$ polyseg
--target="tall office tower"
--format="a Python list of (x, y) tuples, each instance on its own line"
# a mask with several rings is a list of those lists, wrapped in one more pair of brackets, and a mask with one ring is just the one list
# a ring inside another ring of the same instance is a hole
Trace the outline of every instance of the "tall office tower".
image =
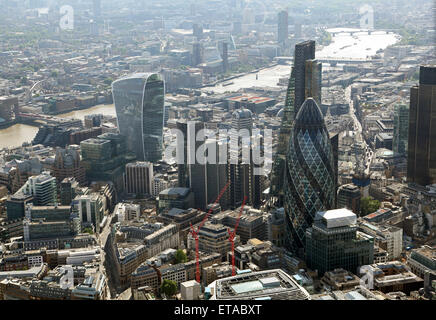
[[(179, 187), (189, 188), (194, 192), (196, 206), (202, 210), (206, 208), (207, 204), (207, 182), (206, 165), (198, 162), (196, 157), (198, 148), (205, 142), (196, 140), (201, 138), (199, 134), (200, 130), (204, 129), (204, 122), (180, 120), (177, 123), (177, 128), (183, 135), (183, 162), (178, 164), (178, 183)], [(181, 143), (177, 142), (179, 147)]]
[(100, 18), (101, 14), (101, 0), (93, 0), (93, 10), (94, 18)]
[(202, 63), (202, 48), (200, 43), (199, 42), (195, 42), (196, 43), (193, 43), (192, 62), (192, 66), (196, 66)]
[[(223, 148), (227, 148), (227, 140), (211, 139), (206, 140), (206, 145), (209, 150), (214, 150), (211, 148), (215, 148), (216, 152), (216, 164), (210, 163), (206, 163), (207, 185), (206, 183), (207, 191), (207, 203), (209, 204), (214, 203), (221, 191), (227, 183), (227, 161), (220, 161), (220, 152)], [(219, 201), (220, 207), (225, 211), (228, 207), (228, 200), (226, 192)]]
[(301, 23), (295, 23), (294, 26), (294, 35), (296, 39), (298, 39), (302, 37), (302, 27)]
[(305, 230), (310, 227), (317, 212), (333, 209), (335, 203), (336, 191), (334, 165), (334, 156), (328, 132), (320, 109), (313, 98), (309, 98), (302, 105), (297, 115), (292, 129), (286, 163), (284, 199), (284, 204), (287, 226), (288, 245), (292, 251), (301, 254), (305, 244)]
[(339, 209), (323, 212), (318, 212), (314, 222), (310, 228), (306, 230), (306, 260), (307, 266), (313, 270), (318, 270), (318, 273), (321, 277), (325, 272), (340, 268), (356, 273), (359, 266), (370, 264), (374, 263), (374, 238), (358, 231), (357, 218), (354, 213), (346, 209)]
[(74, 199), (79, 188), (79, 183), (74, 179), (76, 178), (68, 177), (70, 178), (65, 178), (60, 184), (60, 204), (64, 206), (71, 205), (73, 199)]
[(193, 25), (193, 36), (197, 38), (197, 40), (201, 40), (203, 36), (203, 26), (196, 23), (194, 24)]
[(284, 189), (284, 179), (286, 158), (288, 151), (293, 122), (295, 118), (294, 108), (295, 90), (295, 78), (294, 69), (292, 68), (291, 74), (289, 80), (286, 96), (285, 105), (283, 111), (283, 115), (279, 134), (277, 151), (274, 157), (273, 167), (271, 173), (270, 195), (275, 198), (276, 205), (280, 207), (283, 203)]
[(411, 88), (410, 101), (409, 128), (408, 155), (408, 164), (407, 173), (408, 181), (423, 185), (427, 185), (436, 183), (436, 66), (420, 66), (420, 74), (419, 85)]
[(347, 184), (339, 187), (337, 198), (337, 208), (346, 208), (358, 215), (360, 214), (360, 206), (361, 194), (359, 188), (353, 184)]
[(223, 64), (223, 71), (225, 74), (228, 70), (228, 42), (223, 42), (222, 47), (223, 45), (223, 52), (222, 56)]
[(306, 61), (315, 59), (315, 41), (310, 40), (299, 43), (295, 45), (294, 59), (295, 85), (295, 113), (297, 114), (301, 106), (304, 102), (306, 98), (306, 74), (307, 76), (306, 67)]
[(394, 110), (394, 121), (393, 144), (393, 151), (399, 154), (406, 155), (408, 148), (409, 120), (409, 108), (407, 105), (399, 104), (400, 105), (395, 105)]
[(20, 189), (24, 194), (29, 195), (33, 195), (34, 199), (33, 203), (37, 206), (53, 205), (57, 204), (57, 193), (56, 178), (51, 176), (49, 172), (44, 172), (37, 176), (33, 176), (29, 178), (25, 185)]
[(52, 171), (58, 182), (59, 183), (66, 178), (73, 177), (82, 185), (86, 183), (86, 170), (81, 163), (79, 147), (67, 146), (65, 149), (57, 148), (54, 162), (52, 167)]
[(240, 35), (242, 32), (242, 22), (240, 21), (235, 21), (233, 22), (232, 35)]
[(124, 180), (123, 178), (126, 164), (135, 160), (135, 154), (127, 152), (127, 148), (126, 137), (120, 134), (110, 133), (106, 133), (95, 138), (85, 140), (81, 142), (82, 163), (86, 170), (86, 174), (88, 182), (111, 181), (114, 185), (117, 192), (121, 193), (124, 189)]
[(305, 88), (305, 99), (310, 97), (314, 99), (320, 107), (322, 101), (321, 93), (322, 91), (322, 63), (317, 61), (315, 58), (310, 60), (306, 60)]
[(163, 145), (164, 99), (165, 90), (163, 78), (158, 74), (152, 73), (137, 73), (125, 77), (113, 82), (112, 86), (113, 98), (116, 110), (119, 132), (127, 138), (128, 150), (135, 153), (138, 161), (156, 162), (162, 159)]
[[(254, 162), (254, 151), (256, 147), (262, 148), (262, 143), (258, 146), (252, 145), (252, 134), (253, 122), (252, 113), (249, 109), (242, 108), (233, 112), (232, 116), (230, 136), (231, 141), (229, 149), (229, 163), (227, 167), (227, 176), (230, 183), (227, 196), (230, 208), (234, 209), (240, 206), (244, 198), (247, 197), (246, 205), (251, 205), (255, 207), (259, 207), (261, 194), (259, 191), (263, 187), (264, 179), (259, 175), (255, 174), (255, 170), (256, 166)], [(244, 140), (248, 138), (250, 142)]]
[(283, 45), (287, 42), (288, 38), (288, 12), (284, 10), (278, 13), (278, 43)]
[(153, 164), (149, 162), (138, 162), (132, 163), (128, 163), (126, 166), (126, 174), (125, 178), (126, 186), (126, 191), (128, 194), (147, 195), (151, 195), (153, 188)]

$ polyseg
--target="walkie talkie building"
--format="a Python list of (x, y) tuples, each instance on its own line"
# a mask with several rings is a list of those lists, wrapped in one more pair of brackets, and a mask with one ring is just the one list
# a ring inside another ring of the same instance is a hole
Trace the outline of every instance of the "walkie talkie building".
[(335, 203), (335, 183), (334, 156), (328, 132), (320, 109), (313, 98), (308, 98), (301, 107), (296, 117), (291, 134), (286, 162), (285, 176), (284, 205), (286, 217), (288, 239), (292, 250), (297, 252), (305, 247), (305, 230), (310, 227), (317, 212), (332, 209)]
[(128, 150), (136, 154), (137, 160), (142, 161), (156, 162), (162, 159), (163, 143), (164, 103), (165, 88), (163, 79), (159, 74), (151, 73), (137, 73), (125, 77), (113, 82), (112, 86), (113, 98), (116, 110), (119, 130), (121, 134), (127, 137)]

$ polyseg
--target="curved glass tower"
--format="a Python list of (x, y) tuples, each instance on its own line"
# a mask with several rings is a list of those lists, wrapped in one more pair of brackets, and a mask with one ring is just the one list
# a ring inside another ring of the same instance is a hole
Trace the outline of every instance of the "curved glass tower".
[(158, 74), (152, 73), (136, 73), (113, 82), (112, 86), (113, 98), (117, 115), (118, 127), (121, 134), (127, 137), (128, 150), (136, 154), (137, 160), (154, 162), (158, 161), (162, 158), (164, 113), (164, 97), (165, 91), (163, 78)]
[(301, 107), (296, 117), (291, 134), (288, 153), (286, 159), (284, 201), (284, 205), (286, 216), (288, 240), (292, 250), (297, 251), (305, 247), (305, 230), (310, 227), (317, 212), (332, 209), (335, 202), (335, 183), (334, 156), (327, 129), (320, 109), (314, 99), (308, 98)]

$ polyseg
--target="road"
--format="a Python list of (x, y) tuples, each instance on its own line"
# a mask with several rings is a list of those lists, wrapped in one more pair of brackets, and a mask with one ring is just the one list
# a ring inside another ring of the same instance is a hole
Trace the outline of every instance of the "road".
[(355, 134), (361, 137), (361, 141), (362, 141), (365, 147), (365, 153), (364, 151), (365, 157), (364, 161), (365, 167), (365, 173), (368, 174), (370, 173), (370, 166), (375, 157), (375, 153), (368, 145), (363, 137), (363, 131), (361, 122), (360, 122), (355, 113), (355, 110), (353, 101), (351, 98), (351, 86), (348, 86), (345, 90), (345, 97), (349, 104), (349, 114), (350, 116), (353, 120), (354, 124), (354, 128)]

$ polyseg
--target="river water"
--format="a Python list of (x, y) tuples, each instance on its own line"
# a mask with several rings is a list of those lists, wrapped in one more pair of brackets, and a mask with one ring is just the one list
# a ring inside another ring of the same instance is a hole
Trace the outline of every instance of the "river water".
[[(358, 31), (358, 29), (340, 28), (328, 29), (328, 31), (343, 32), (335, 35), (331, 44), (323, 48), (315, 54), (317, 58), (323, 58), (328, 57), (337, 58), (364, 59), (368, 56), (374, 55), (378, 49), (383, 49), (399, 41), (399, 36), (395, 34), (389, 34), (375, 31), (370, 35), (366, 32), (359, 32), (351, 36), (348, 31)], [(256, 73), (248, 74), (232, 80), (233, 84), (226, 86), (219, 84), (213, 87), (204, 88), (204, 91), (212, 91), (220, 93), (236, 91), (242, 88), (257, 87), (276, 87), (280, 78), (289, 76), (290, 70), (289, 66), (283, 65), (278, 65), (273, 67), (262, 70), (258, 72), (258, 79), (256, 79)], [(38, 131), (37, 127), (22, 124), (18, 124), (8, 128), (0, 130), (0, 149), (6, 147), (16, 147), (32, 140)], [(57, 115), (57, 117), (84, 119), (85, 115), (100, 113), (115, 116), (115, 110), (113, 105), (98, 105), (88, 109), (75, 111), (64, 114)]]

